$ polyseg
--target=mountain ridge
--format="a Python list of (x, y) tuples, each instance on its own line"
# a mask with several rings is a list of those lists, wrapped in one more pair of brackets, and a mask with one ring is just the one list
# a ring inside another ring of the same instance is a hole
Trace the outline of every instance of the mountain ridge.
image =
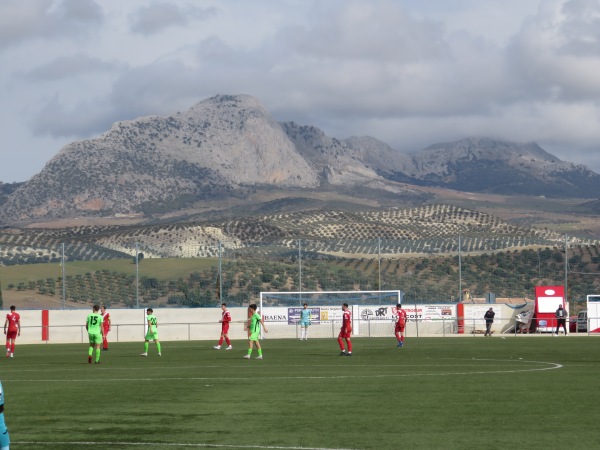
[(317, 127), (289, 122), (277, 123), (259, 100), (247, 95), (218, 95), (197, 103), (184, 112), (166, 116), (148, 116), (116, 123), (100, 137), (70, 143), (61, 149), (40, 172), (5, 196), (0, 208), (0, 223), (13, 223), (82, 216), (152, 215), (177, 210), (207, 201), (235, 197), (246, 200), (255, 189), (281, 189), (293, 192), (333, 190), (373, 198), (383, 195), (392, 203), (431, 200), (430, 195), (419, 187), (437, 187), (466, 191), (513, 195), (517, 193), (544, 196), (593, 198), (600, 189), (600, 176), (583, 166), (561, 161), (534, 143), (522, 144), (488, 138), (467, 138), (456, 142), (435, 144), (413, 154), (401, 154), (387, 144), (372, 137), (352, 137), (345, 139), (330, 137)]

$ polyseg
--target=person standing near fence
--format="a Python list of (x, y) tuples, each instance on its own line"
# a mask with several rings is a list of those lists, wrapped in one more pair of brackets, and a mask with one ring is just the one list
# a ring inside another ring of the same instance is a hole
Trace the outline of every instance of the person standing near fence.
[(156, 344), (158, 352), (158, 356), (161, 356), (161, 346), (158, 337), (158, 325), (156, 317), (153, 314), (153, 309), (151, 308), (146, 309), (147, 331), (145, 338), (144, 347), (144, 352), (139, 355), (142, 356), (148, 356), (149, 341), (153, 340)]
[(395, 321), (395, 335), (398, 342), (397, 347), (404, 347), (404, 334), (406, 323), (407, 317), (406, 313), (402, 308), (402, 304), (397, 304), (396, 309), (396, 313), (394, 317)]
[(268, 331), (260, 314), (256, 312), (257, 310), (257, 304), (251, 304), (248, 310), (248, 314), (250, 317), (248, 320), (249, 346), (248, 353), (243, 357), (246, 359), (250, 359), (253, 350), (253, 346), (256, 345), (258, 353), (257, 359), (263, 359), (262, 350), (259, 339), (261, 324), (266, 334)]
[[(352, 344), (351, 340), (352, 326), (352, 315), (347, 303), (344, 303), (342, 307), (342, 325), (337, 339), (341, 350), (340, 356), (352, 356)], [(347, 352), (344, 346), (344, 339), (347, 345), (348, 350)]]
[(103, 318), (103, 332), (104, 330), (103, 339), (103, 351), (108, 351), (108, 344), (107, 335), (108, 333), (111, 329), (111, 321), (109, 312), (106, 309), (105, 305), (101, 305), (101, 311), (100, 311)]
[(564, 309), (562, 304), (561, 303), (555, 313), (555, 316), (557, 320), (557, 325), (556, 330), (554, 334), (556, 336), (558, 336), (559, 330), (562, 325), (564, 331), (564, 335), (567, 336), (566, 322), (566, 318), (567, 314), (565, 309)]
[(6, 336), (6, 357), (14, 357), (15, 345), (17, 336), (20, 336), (21, 327), (20, 320), (20, 315), (16, 311), (16, 307), (11, 305), (10, 309), (11, 313), (7, 314), (4, 326), (4, 333)]
[(0, 384), (0, 450), (9, 450), (10, 442), (9, 434), (5, 423), (4, 414), (4, 392), (1, 381)]
[(300, 340), (308, 340), (308, 330), (311, 323), (311, 311), (308, 307), (307, 303), (303, 303), (303, 308), (300, 312), (300, 319), (301, 335)]
[(94, 304), (92, 313), (87, 316), (86, 325), (86, 329), (88, 333), (89, 340), (88, 359), (88, 363), (92, 364), (92, 356), (95, 348), (96, 352), (95, 363), (100, 364), (100, 346), (103, 340), (103, 322), (102, 315), (99, 314), (99, 306)]
[(484, 317), (486, 324), (486, 330), (484, 336), (484, 337), (492, 335), (491, 328), (494, 320), (495, 314), (492, 307), (491, 306), (485, 314), (484, 313)]
[(218, 322), (222, 324), (222, 328), (220, 337), (219, 341), (217, 345), (213, 347), (217, 350), (220, 350), (222, 344), (224, 339), (228, 346), (225, 350), (232, 350), (231, 342), (228, 336), (228, 332), (231, 320), (231, 315), (227, 308), (225, 303), (222, 303), (221, 307), (222, 311), (222, 319)]

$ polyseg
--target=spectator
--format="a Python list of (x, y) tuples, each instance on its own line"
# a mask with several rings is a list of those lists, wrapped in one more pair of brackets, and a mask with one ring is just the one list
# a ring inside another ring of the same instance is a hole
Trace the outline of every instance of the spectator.
[(489, 336), (491, 337), (492, 333), (491, 328), (494, 321), (495, 313), (492, 307), (491, 306), (485, 314), (484, 313), (484, 317), (486, 324), (486, 331), (484, 335), (484, 337)]

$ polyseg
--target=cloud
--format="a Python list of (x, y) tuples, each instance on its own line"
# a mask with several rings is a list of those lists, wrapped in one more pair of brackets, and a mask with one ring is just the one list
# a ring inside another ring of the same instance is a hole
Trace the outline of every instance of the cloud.
[(110, 72), (124, 65), (116, 62), (109, 62), (80, 53), (72, 55), (58, 57), (47, 63), (37, 67), (25, 73), (25, 77), (32, 82), (60, 80), (71, 77), (76, 77), (87, 74), (97, 74), (100, 72)]
[(592, 98), (598, 99), (600, 95), (600, 57), (600, 3), (596, 0), (570, 0), (568, 1), (548, 1), (543, 3), (538, 15), (527, 22), (508, 48), (507, 53), (510, 64), (519, 78), (520, 98), (565, 102), (585, 102)]
[(51, 136), (55, 138), (73, 137), (85, 138), (108, 130), (114, 122), (134, 119), (141, 116), (152, 115), (167, 115), (179, 110), (186, 110), (202, 98), (197, 97), (196, 90), (200, 80), (197, 69), (187, 67), (179, 61), (162, 61), (146, 66), (127, 69), (120, 74), (114, 84), (110, 93), (102, 96), (92, 96), (69, 107), (58, 93), (43, 104), (34, 115), (30, 124), (35, 136)]
[[(87, 81), (57, 88), (58, 95), (42, 103), (30, 122), (36, 136), (85, 137), (109, 129), (113, 122), (153, 114), (169, 114), (187, 109), (196, 102), (217, 94), (250, 94), (261, 100), (277, 119), (318, 126), (331, 136), (372, 135), (403, 151), (419, 149), (436, 142), (454, 140), (469, 136), (487, 136), (520, 141), (536, 141), (564, 159), (579, 157), (582, 162), (600, 140), (599, 33), (600, 4), (595, 0), (541, 0), (539, 10), (525, 19), (513, 12), (502, 15), (501, 26), (505, 28), (509, 17), (517, 17), (521, 26), (513, 25), (513, 35), (501, 40), (494, 18), (473, 15), (467, 0), (460, 3), (467, 9), (453, 12), (454, 23), (444, 19), (449, 3), (437, 15), (415, 14), (404, 3), (390, 0), (334, 0), (302, 6), (302, 14), (292, 14), (301, 2), (274, 2), (254, 8), (243, 2), (228, 3), (219, 10), (196, 8), (181, 2), (155, 2), (123, 16), (127, 21), (115, 42), (123, 40), (123, 47), (138, 52), (143, 41), (145, 57), (133, 62), (127, 52), (91, 53), (81, 46), (76, 53), (62, 53), (42, 66), (26, 71), (27, 79), (38, 83), (85, 76)], [(105, 84), (90, 90), (89, 76), (104, 73)], [(493, 39), (477, 32), (489, 27)], [(496, 12), (505, 7), (503, 2), (493, 2)], [(70, 94), (74, 86), (83, 90), (76, 96)], [(510, 1), (511, 8), (518, 9), (519, 1)], [(204, 20), (202, 29), (195, 23)], [(478, 16), (485, 24), (474, 22)], [(26, 4), (42, 4), (27, 0)]]
[(30, 125), (33, 135), (37, 137), (50, 136), (54, 138), (75, 137), (86, 137), (107, 130), (111, 120), (112, 107), (100, 101), (87, 100), (79, 103), (75, 108), (68, 109), (60, 99), (58, 94), (42, 106), (31, 120)]
[(180, 6), (171, 2), (156, 2), (148, 6), (143, 7), (130, 14), (131, 30), (136, 33), (144, 35), (150, 35), (159, 33), (170, 27), (181, 26), (186, 25), (192, 21), (199, 20), (206, 20), (217, 12), (215, 8), (199, 8), (188, 5), (184, 6)]
[(3, 0), (0, 4), (0, 49), (12, 46), (28, 40), (71, 37), (88, 33), (90, 29), (101, 24), (104, 18), (102, 10), (94, 0)]

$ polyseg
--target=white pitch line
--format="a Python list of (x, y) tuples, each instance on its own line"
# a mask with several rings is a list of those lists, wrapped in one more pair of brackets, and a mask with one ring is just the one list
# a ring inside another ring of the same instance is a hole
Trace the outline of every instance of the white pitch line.
[[(563, 367), (561, 364), (551, 362), (515, 360), (506, 360), (503, 362), (516, 362), (520, 364), (530, 363), (529, 364), (545, 365), (547, 367), (537, 367), (521, 369), (509, 369), (485, 371), (486, 370), (433, 373), (390, 374), (347, 375), (315, 376), (271, 377), (267, 376), (261, 377), (261, 380), (280, 380), (343, 379), (380, 378), (404, 378), (420, 376), (428, 376), (432, 377), (439, 376), (467, 375), (480, 374), (505, 373), (516, 373), (542, 371), (559, 369)], [(155, 377), (153, 378), (110, 378), (102, 379), (103, 382), (111, 381), (115, 382), (140, 381), (196, 381), (227, 380), (235, 381), (244, 380), (256, 380), (256, 377)], [(62, 383), (67, 382), (89, 382), (89, 379), (19, 379), (11, 380), (5, 377), (3, 381), (20, 382), (58, 382)], [(479, 361), (487, 361), (502, 362), (502, 360), (495, 360), (483, 359)]]
[(243, 445), (229, 444), (185, 443), (172, 443), (150, 442), (99, 442), (89, 441), (85, 442), (79, 441), (70, 442), (64, 441), (13, 441), (12, 443), (16, 445), (23, 445), (50, 446), (57, 445), (80, 446), (111, 446), (115, 445), (126, 446), (149, 446), (172, 447), (185, 447), (208, 448), (220, 448), (243, 449), (271, 449), (294, 450), (352, 450), (354, 449), (334, 448), (311, 447), (279, 446)]
[[(241, 368), (245, 369), (252, 368), (258, 368), (261, 366), (249, 366), (248, 363), (235, 366), (223, 365), (204, 365), (200, 364), (191, 366), (184, 366), (152, 367), (153, 372), (162, 371), (210, 369), (232, 369)], [(372, 368), (389, 368), (426, 367), (466, 367), (469, 363), (460, 364), (392, 364), (370, 365), (352, 365), (353, 368), (361, 368), (365, 367)], [(83, 368), (60, 368), (46, 369), (44, 368), (30, 369), (14, 368), (2, 369), (9, 374), (31, 372), (39, 373), (41, 370), (45, 373), (58, 372), (80, 372)], [(139, 371), (146, 372), (149, 367), (113, 367), (108, 364), (104, 364), (100, 370), (104, 372), (111, 371)], [(277, 368), (291, 367), (314, 368), (320, 368), (325, 367), (329, 368), (338, 367), (342, 367), (347, 368), (348, 366), (343, 364), (335, 365), (279, 365), (278, 363)], [(81, 363), (80, 366), (88, 366), (87, 361), (85, 364)], [(512, 362), (516, 362), (520, 363), (522, 361), (510, 360)], [(493, 365), (487, 365), (488, 368)], [(474, 360), (467, 360), (471, 362)]]

